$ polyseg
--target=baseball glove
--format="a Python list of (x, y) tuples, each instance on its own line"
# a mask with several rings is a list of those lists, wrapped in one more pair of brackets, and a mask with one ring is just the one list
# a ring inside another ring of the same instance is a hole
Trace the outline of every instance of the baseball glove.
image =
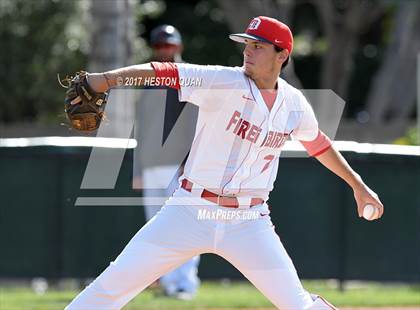
[[(105, 117), (104, 112), (108, 93), (98, 93), (92, 90), (87, 81), (88, 73), (84, 71), (76, 72), (75, 77), (67, 77), (61, 82), (59, 78), (60, 85), (67, 89), (64, 101), (65, 112), (72, 128), (76, 129), (76, 130), (89, 132), (98, 129), (101, 122)], [(65, 82), (68, 85), (64, 85)]]

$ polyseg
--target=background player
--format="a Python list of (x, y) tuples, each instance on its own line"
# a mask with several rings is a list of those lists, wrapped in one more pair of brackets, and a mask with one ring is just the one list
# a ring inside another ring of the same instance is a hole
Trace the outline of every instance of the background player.
[[(102, 92), (115, 85), (118, 77), (174, 77), (180, 80), (173, 86), (179, 89), (180, 101), (188, 101), (200, 107), (194, 140), (179, 187), (157, 215), (136, 234), (115, 261), (69, 305), (68, 309), (119, 309), (158, 277), (200, 253), (214, 253), (226, 259), (240, 271), (279, 309), (332, 309), (331, 305), (319, 296), (312, 296), (303, 289), (294, 267), (273, 227), (266, 202), (274, 184), (282, 145), (289, 136), (302, 142), (308, 152), (352, 187), (360, 217), (366, 204), (372, 204), (379, 209), (378, 219), (383, 213), (383, 207), (378, 197), (351, 168), (325, 135), (321, 132), (311, 107), (301, 92), (291, 86), (279, 77), (283, 64), (287, 63), (293, 48), (293, 37), (288, 27), (275, 19), (262, 16), (252, 19), (245, 33), (230, 35), (231, 39), (245, 43), (243, 67), (202, 66), (182, 64), (162, 63), (143, 64), (90, 75), (90, 85), (95, 91)], [(202, 222), (198, 218), (199, 210), (227, 212), (231, 210), (257, 212), (261, 215), (255, 220), (247, 220), (240, 217), (211, 219)], [(188, 87), (179, 82), (189, 77), (201, 78), (202, 84)]]
[[(139, 169), (135, 169), (134, 174), (135, 178), (142, 180), (143, 196), (146, 202), (144, 208), (147, 222), (160, 210), (161, 206), (151, 205), (147, 197), (170, 197), (178, 186), (178, 178), (182, 172), (177, 159), (185, 155), (185, 148), (190, 148), (196, 123), (196, 114), (194, 118), (190, 118), (188, 123), (182, 126), (183, 133), (179, 135), (176, 146), (171, 148), (171, 153), (160, 154), (158, 161), (152, 152), (139, 152), (134, 165), (139, 164)], [(195, 295), (200, 283), (198, 272), (199, 256), (195, 256), (190, 260), (171, 272), (161, 277), (160, 282), (165, 295), (185, 300), (191, 299)], [(182, 62), (181, 54), (183, 47), (181, 35), (177, 29), (171, 25), (161, 25), (151, 30), (150, 41), (153, 52), (153, 60), (165, 62)], [(161, 117), (152, 102), (153, 98), (148, 99), (147, 92), (136, 107), (136, 127), (139, 132), (138, 137), (144, 134), (161, 131)], [(178, 92), (172, 88), (165, 88), (166, 97), (162, 145), (163, 145), (181, 113), (186, 103), (178, 101)], [(149, 139), (140, 139), (142, 149), (151, 150), (152, 146), (148, 145)], [(173, 181), (168, 188), (165, 181), (169, 178), (173, 178)]]

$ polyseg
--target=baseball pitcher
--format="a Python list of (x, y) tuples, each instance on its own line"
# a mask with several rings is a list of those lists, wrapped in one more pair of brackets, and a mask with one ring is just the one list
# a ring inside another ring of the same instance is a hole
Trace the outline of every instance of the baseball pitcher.
[[(303, 288), (293, 264), (275, 231), (269, 215), (268, 201), (277, 173), (280, 153), (284, 143), (289, 137), (302, 143), (308, 153), (341, 178), (353, 189), (359, 217), (362, 216), (364, 206), (370, 204), (379, 210), (377, 218), (383, 215), (383, 206), (377, 195), (369, 188), (335, 148), (330, 140), (319, 128), (311, 106), (301, 92), (279, 77), (282, 68), (287, 64), (293, 49), (293, 36), (288, 26), (273, 18), (261, 16), (252, 19), (244, 33), (230, 35), (231, 40), (244, 43), (243, 67), (204, 66), (187, 64), (154, 62), (126, 67), (102, 73), (86, 74), (83, 85), (95, 94), (103, 94), (116, 85), (119, 79), (138, 77), (164, 80), (177, 90), (180, 101), (186, 101), (198, 106), (199, 111), (193, 144), (177, 189), (160, 210), (130, 241), (118, 257), (84, 290), (65, 309), (120, 309), (155, 280), (197, 255), (204, 253), (214, 253), (224, 258), (234, 266), (279, 309), (335, 309), (332, 305), (319, 296), (312, 295)], [(84, 112), (76, 109), (90, 103), (82, 91), (69, 92), (66, 100), (69, 117), (75, 112), (80, 130), (85, 123), (98, 125), (101, 119), (92, 112), (87, 116), (90, 121), (83, 121)]]

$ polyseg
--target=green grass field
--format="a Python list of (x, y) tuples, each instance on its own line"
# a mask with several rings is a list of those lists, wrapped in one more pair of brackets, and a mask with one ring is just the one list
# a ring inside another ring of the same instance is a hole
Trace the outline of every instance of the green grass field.
[[(156, 290), (147, 290), (135, 298), (125, 309), (200, 309), (219, 308), (223, 309), (254, 308), (273, 308), (272, 304), (251, 285), (246, 282), (236, 282), (228, 284), (222, 284), (214, 282), (204, 282), (196, 298), (192, 301), (187, 302), (179, 301), (164, 297)], [(350, 287), (341, 292), (324, 281), (304, 281), (304, 285), (309, 291), (322, 295), (338, 307), (355, 307), (410, 306), (420, 308), (420, 286), (400, 285), (365, 284)], [(75, 291), (68, 291), (48, 290), (44, 295), (37, 295), (30, 288), (16, 287), (0, 287), (0, 310), (43, 310), (62, 309), (78, 293)]]

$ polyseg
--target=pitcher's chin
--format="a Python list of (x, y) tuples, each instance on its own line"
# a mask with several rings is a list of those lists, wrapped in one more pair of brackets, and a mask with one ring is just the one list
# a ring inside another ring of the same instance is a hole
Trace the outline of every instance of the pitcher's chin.
[(244, 73), (247, 77), (252, 78), (252, 70), (249, 66), (249, 65), (244, 64), (243, 67)]

